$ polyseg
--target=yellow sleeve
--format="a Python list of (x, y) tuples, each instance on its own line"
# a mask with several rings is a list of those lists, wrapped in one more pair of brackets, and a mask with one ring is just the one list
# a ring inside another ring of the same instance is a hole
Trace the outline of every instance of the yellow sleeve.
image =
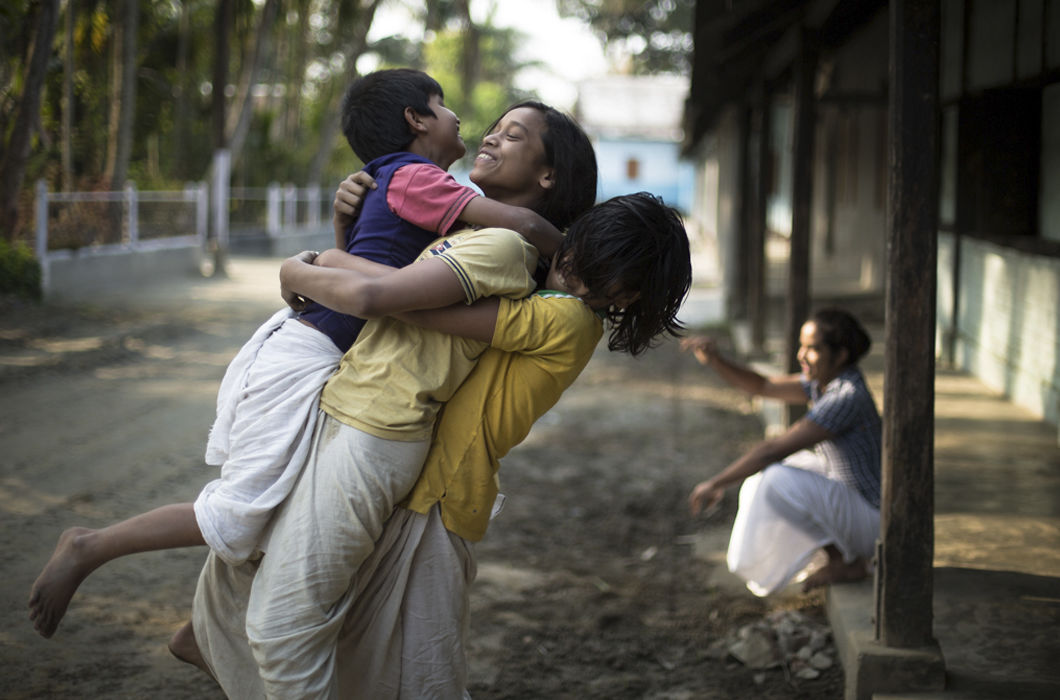
[(449, 238), (450, 244), (435, 255), (448, 265), (460, 282), (469, 304), (482, 297), (493, 296), (520, 298), (534, 290), (533, 274), (536, 268), (538, 255), (537, 250), (518, 233), (506, 229), (486, 228)]

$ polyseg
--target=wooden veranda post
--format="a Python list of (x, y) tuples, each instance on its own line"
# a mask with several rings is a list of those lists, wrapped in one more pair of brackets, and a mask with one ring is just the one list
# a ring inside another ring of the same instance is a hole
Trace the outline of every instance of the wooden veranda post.
[(749, 228), (750, 238), (748, 245), (748, 314), (751, 326), (751, 343), (754, 351), (759, 352), (764, 348), (767, 305), (765, 240), (766, 234), (769, 186), (772, 163), (770, 152), (771, 110), (771, 95), (769, 86), (763, 83), (759, 88), (757, 103), (758, 121), (757, 166), (755, 170), (755, 183), (753, 189), (752, 222)]
[(751, 163), (752, 155), (751, 148), (754, 110), (752, 105), (746, 103), (740, 107), (739, 125), (740, 129), (738, 167), (740, 185), (737, 191), (739, 232), (734, 245), (734, 254), (727, 258), (733, 268), (733, 279), (728, 300), (730, 318), (748, 320), (748, 300), (750, 287), (748, 282), (749, 266), (749, 249), (752, 239), (751, 229), (754, 224), (754, 203), (752, 198), (754, 171)]
[(810, 274), (810, 247), (813, 173), (816, 114), (814, 83), (817, 66), (817, 43), (811, 32), (804, 29), (802, 35), (794, 72), (794, 100), (795, 104), (793, 146), (792, 215), (789, 264), (787, 309), (785, 327), (785, 360), (788, 372), (799, 372), (799, 365), (796, 357), (801, 326), (809, 314)]
[(934, 358), (937, 240), (937, 137), (940, 3), (920, 0), (890, 0), (889, 188), (882, 470), (881, 543), (876, 585), (876, 637), (885, 646), (904, 648), (925, 647), (933, 644), (932, 621), (934, 527), (933, 522)]
[[(794, 101), (792, 199), (792, 213), (784, 336), (784, 361), (788, 372), (799, 372), (797, 356), (801, 326), (809, 315), (810, 303), (810, 256), (811, 222), (815, 143), (816, 117), (817, 112), (814, 85), (818, 59), (817, 39), (812, 32), (804, 28), (801, 33), (799, 50), (794, 69)], [(805, 415), (806, 407), (784, 403), (783, 408), (783, 423), (789, 426)]]

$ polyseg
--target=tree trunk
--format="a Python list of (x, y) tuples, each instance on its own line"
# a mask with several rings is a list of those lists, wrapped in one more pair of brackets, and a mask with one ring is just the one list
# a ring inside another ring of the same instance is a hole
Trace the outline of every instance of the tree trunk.
[(480, 62), (479, 54), (480, 34), (471, 17), (469, 0), (458, 0), (457, 5), (463, 27), (463, 41), (460, 71), (461, 85), (465, 108), (469, 109), (473, 103), (472, 94), (477, 79)]
[(225, 94), (228, 77), (228, 67), (230, 59), (229, 44), (233, 23), (233, 0), (219, 0), (216, 8), (214, 28), (214, 43), (215, 47), (212, 86), (212, 123), (215, 149), (222, 149), (226, 147), (225, 118)]
[(297, 27), (290, 32), (292, 38), (291, 61), (289, 68), (286, 96), (284, 103), (284, 117), (282, 129), (283, 138), (287, 143), (296, 145), (301, 142), (302, 134), (300, 128), (301, 116), (302, 92), (306, 67), (308, 59), (308, 40), (307, 31), (310, 0), (300, 0), (298, 10), (300, 20)]
[(112, 109), (112, 118), (117, 117), (117, 123), (113, 130), (114, 138), (112, 157), (108, 157), (108, 176), (112, 190), (121, 190), (125, 185), (131, 153), (135, 118), (135, 109), (137, 70), (137, 39), (139, 20), (139, 0), (125, 0), (122, 9), (122, 23), (120, 37), (119, 81), (117, 95), (117, 110)]
[(239, 107), (228, 116), (231, 127), (228, 131), (231, 135), (228, 141), (233, 167), (239, 162), (250, 124), (253, 105), (253, 91), (261, 70), (270, 29), (275, 22), (279, 8), (279, 0), (266, 0), (257, 29), (252, 57), (245, 67), (238, 95), (240, 98)]
[[(338, 90), (334, 90), (327, 113), (327, 119), (320, 129), (320, 140), (318, 148), (308, 168), (306, 184), (320, 184), (325, 166), (330, 155), (336, 135), (340, 131), (341, 119), (341, 101), (345, 86), (343, 85)], [(357, 77), (356, 62), (367, 46), (367, 36), (380, 0), (372, 0), (370, 4), (362, 8), (363, 13), (356, 20), (353, 35), (347, 40), (346, 63), (347, 68), (346, 81), (350, 82)]]
[(60, 0), (48, 0), (40, 3), (36, 33), (34, 39), (32, 53), (27, 63), (26, 79), (13, 130), (0, 163), (0, 224), (5, 240), (15, 240), (18, 224), (18, 196), (22, 187), (26, 166), (31, 150), (31, 138), (34, 125), (38, 122), (41, 96), (48, 60), (51, 54), (53, 37), (55, 33)]
[(113, 174), (117, 165), (118, 126), (120, 121), (121, 79), (121, 43), (124, 32), (119, 25), (114, 24), (109, 56), (109, 73), (110, 83), (107, 90), (108, 102), (107, 136), (103, 178), (110, 184), (113, 180)]
[(74, 36), (73, 32), (76, 7), (76, 3), (67, 3), (64, 28), (63, 83), (61, 114), (61, 133), (60, 142), (61, 154), (62, 188), (68, 192), (74, 188), (74, 178), (72, 160), (74, 94), (73, 89), (74, 55)]
[(174, 174), (181, 179), (188, 179), (189, 165), (186, 155), (186, 145), (188, 141), (189, 113), (188, 87), (190, 83), (188, 79), (188, 60), (190, 21), (189, 3), (185, 1), (181, 5), (177, 42), (176, 70), (177, 80), (174, 113), (174, 127), (173, 150)]

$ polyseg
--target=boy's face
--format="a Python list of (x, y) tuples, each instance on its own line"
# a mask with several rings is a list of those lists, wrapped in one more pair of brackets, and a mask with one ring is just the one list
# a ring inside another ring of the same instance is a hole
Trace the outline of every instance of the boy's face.
[(517, 202), (525, 205), (538, 200), (551, 185), (552, 170), (546, 162), (543, 135), (547, 129), (545, 117), (539, 110), (529, 107), (520, 107), (505, 114), (484, 139), (474, 163), (470, 176), (471, 181), (478, 185), (488, 197), (509, 203)]
[(429, 130), (426, 138), (429, 151), (433, 154), (430, 158), (446, 171), (454, 162), (462, 157), (466, 151), (466, 147), (460, 135), (459, 128), (460, 121), (456, 114), (445, 106), (443, 98), (436, 94), (429, 97), (428, 105), (434, 113), (434, 117), (427, 116), (423, 117), (424, 123), (429, 125)]

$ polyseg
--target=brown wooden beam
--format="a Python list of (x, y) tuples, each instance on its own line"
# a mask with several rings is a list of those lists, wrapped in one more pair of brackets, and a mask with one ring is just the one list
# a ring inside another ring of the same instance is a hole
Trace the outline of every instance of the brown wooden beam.
[(801, 46), (794, 69), (794, 112), (792, 210), (787, 308), (785, 330), (785, 360), (789, 372), (799, 372), (799, 366), (796, 357), (801, 326), (809, 315), (811, 222), (816, 120), (814, 85), (818, 56), (815, 39), (809, 30), (804, 30), (800, 42)]
[(876, 587), (877, 639), (886, 646), (905, 648), (932, 646), (933, 534), (934, 354), (937, 242), (939, 3), (916, 0), (890, 0), (890, 165), (889, 180), (887, 287), (886, 293), (881, 538)]
[(768, 202), (772, 163), (771, 150), (771, 116), (772, 98), (769, 86), (764, 84), (759, 87), (757, 103), (758, 142), (757, 161), (753, 192), (752, 222), (749, 228), (747, 271), (748, 295), (748, 313), (751, 331), (751, 345), (754, 352), (761, 352), (765, 343), (766, 309), (766, 265), (765, 248)]
[(726, 255), (726, 264), (733, 263), (733, 278), (729, 288), (731, 292), (728, 310), (730, 318), (748, 320), (748, 303), (749, 293), (748, 272), (750, 256), (749, 251), (753, 236), (752, 229), (754, 225), (754, 202), (752, 194), (754, 190), (751, 143), (754, 123), (752, 105), (746, 103), (740, 106), (739, 119), (739, 164), (738, 169), (739, 187), (737, 191), (738, 233), (734, 242), (734, 255)]

